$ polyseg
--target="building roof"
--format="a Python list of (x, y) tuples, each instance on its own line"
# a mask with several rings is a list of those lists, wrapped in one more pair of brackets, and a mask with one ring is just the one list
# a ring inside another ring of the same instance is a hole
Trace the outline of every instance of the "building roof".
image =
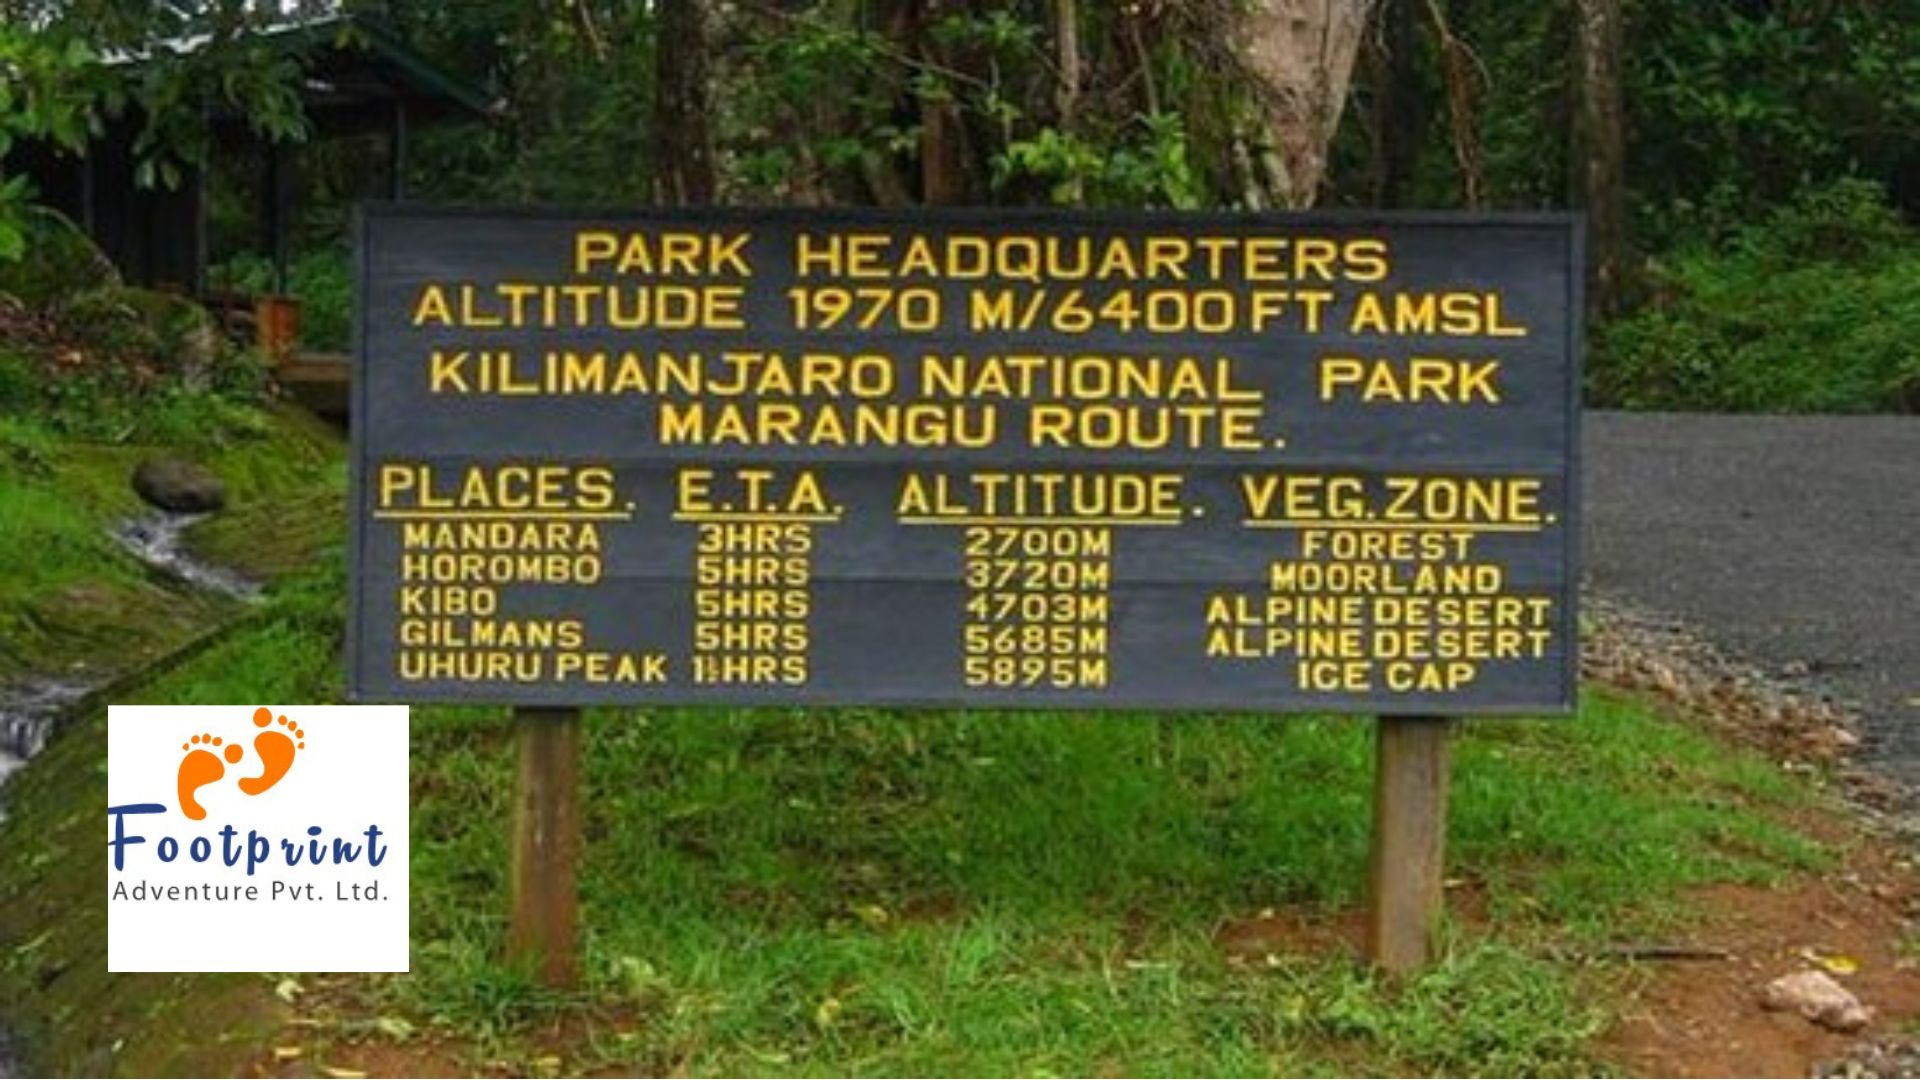
[[(502, 106), (477, 87), (445, 71), (409, 47), (376, 18), (337, 11), (281, 17), (249, 30), (250, 36), (300, 57), (305, 70), (300, 95), (311, 119), (322, 128), (335, 130), (359, 126), (357, 115), (402, 99), (426, 120), (437, 114), (467, 113), (479, 117), (498, 115)], [(138, 65), (163, 52), (186, 56), (211, 44), (214, 35), (204, 32), (159, 39), (138, 50), (118, 50), (105, 55), (107, 65)]]

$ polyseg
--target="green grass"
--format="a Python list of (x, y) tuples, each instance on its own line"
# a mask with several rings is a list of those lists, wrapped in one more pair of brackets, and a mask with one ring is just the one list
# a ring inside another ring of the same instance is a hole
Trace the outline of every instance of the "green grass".
[[(1215, 941), (1221, 923), (1278, 904), (1313, 914), (1356, 904), (1364, 878), (1370, 749), (1366, 725), (1351, 720), (1117, 716), (673, 713), (594, 715), (588, 731), (588, 996), (622, 1009), (630, 1044), (604, 1050), (616, 1061), (705, 1072), (1264, 1073), (1364, 1067), (1535, 1073), (1583, 1070), (1596, 1016), (1578, 993), (1578, 973), (1527, 955), (1554, 932), (1592, 937), (1669, 917), (1686, 884), (1765, 878), (1821, 862), (1818, 849), (1749, 807), (1793, 803), (1790, 784), (1630, 705), (1594, 697), (1577, 723), (1478, 723), (1463, 738), (1452, 830), (1456, 872), (1485, 879), (1494, 922), (1462, 929), (1446, 965), (1400, 997), (1361, 977), (1346, 955), (1281, 956), (1277, 967), (1236, 968)], [(417, 977), (388, 983), (381, 1000), (459, 1033), (509, 1034), (555, 1006), (490, 961), (498, 937), (511, 752), (498, 716), (422, 711), (417, 725)], [(1685, 762), (1664, 782), (1650, 765)]]

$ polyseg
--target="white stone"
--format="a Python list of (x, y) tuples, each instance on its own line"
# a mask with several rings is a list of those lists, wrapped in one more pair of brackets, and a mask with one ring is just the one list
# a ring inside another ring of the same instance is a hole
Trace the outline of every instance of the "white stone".
[(1863, 1028), (1872, 1020), (1873, 1012), (1852, 993), (1823, 971), (1803, 970), (1775, 979), (1767, 985), (1761, 1002), (1768, 1010), (1797, 1012), (1806, 1019), (1835, 1031), (1850, 1032)]

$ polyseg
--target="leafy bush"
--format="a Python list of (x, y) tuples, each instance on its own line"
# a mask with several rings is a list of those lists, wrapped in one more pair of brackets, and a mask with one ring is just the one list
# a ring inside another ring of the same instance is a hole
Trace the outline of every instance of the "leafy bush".
[(24, 353), (0, 344), (0, 416), (11, 416), (25, 411), (39, 399), (40, 375), (31, 359)]
[(78, 291), (118, 284), (120, 277), (111, 262), (77, 225), (59, 212), (40, 206), (29, 206), (12, 212), (23, 257), (15, 261), (0, 259), (0, 293), (9, 294), (31, 308), (40, 309), (59, 304)]
[(160, 443), (184, 446), (219, 446), (255, 438), (262, 432), (260, 414), (243, 396), (211, 386), (188, 386), (176, 378), (154, 379), (114, 365), (90, 365), (37, 373), (37, 387), (29, 399), (7, 405), (49, 432), (84, 441), (111, 443)]
[[(216, 445), (257, 436), (260, 415), (248, 405), (261, 400), (266, 384), (261, 358), (226, 341), (213, 317), (195, 302), (177, 295), (115, 284), (87, 287), (88, 274), (45, 279), (59, 284), (43, 295), (44, 305), (33, 309), (12, 301), (10, 321), (0, 327), (0, 415), (19, 424), (10, 431), (0, 431), (0, 461), (33, 457), (32, 446), (9, 438), (22, 430), (99, 442), (161, 442), (185, 445)], [(44, 258), (42, 246), (31, 247), (20, 264), (41, 267), (75, 250), (57, 233)]]
[(1114, 146), (1068, 134), (1051, 127), (1041, 128), (1032, 139), (1013, 140), (993, 162), (994, 184), (1001, 188), (1022, 176), (1047, 183), (1050, 200), (1063, 205), (1084, 204), (1099, 206), (1165, 206), (1191, 210), (1201, 205), (1206, 194), (1188, 155), (1188, 142), (1182, 119), (1177, 115), (1157, 113), (1140, 116), (1128, 127), (1139, 139), (1129, 142), (1130, 135), (1113, 135)]
[(1629, 134), (1629, 160), (1636, 164), (1631, 196), (1642, 242), (1655, 249), (1698, 234), (1704, 212), (1709, 227), (1730, 220), (1750, 220), (1764, 208), (1783, 206), (1811, 179), (1856, 174), (1893, 181), (1908, 211), (1915, 205), (1908, 177), (1920, 159), (1912, 118), (1920, 107), (1920, 19), (1873, 0), (1747, 4), (1644, 0), (1627, 6), (1626, 90), (1634, 117)]
[(1684, 248), (1648, 271), (1648, 300), (1640, 309), (1599, 329), (1590, 379), (1591, 396), (1600, 404), (1622, 407), (1777, 412), (1849, 412), (1920, 409), (1920, 237), (1887, 208), (1877, 187), (1857, 181), (1845, 181), (1804, 193), (1795, 201), (1716, 246)]
[(112, 286), (81, 293), (70, 298), (59, 310), (60, 323), (74, 341), (92, 353), (136, 365), (163, 376), (177, 376), (190, 386), (203, 387), (209, 384), (226, 355), (235, 351), (210, 313), (195, 301), (177, 294), (129, 286)]
[[(305, 252), (291, 261), (287, 269), (287, 292), (301, 301), (301, 340), (303, 347), (321, 351), (344, 351), (350, 346), (352, 318), (353, 282), (347, 254), (342, 250), (329, 248)], [(262, 255), (241, 255), (211, 270), (216, 285), (251, 293), (275, 293), (272, 262)]]

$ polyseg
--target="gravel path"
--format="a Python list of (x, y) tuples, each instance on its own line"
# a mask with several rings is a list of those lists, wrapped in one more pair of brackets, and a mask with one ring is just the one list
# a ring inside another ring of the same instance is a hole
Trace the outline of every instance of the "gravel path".
[(1588, 583), (1597, 593), (1682, 619), (1770, 674), (1832, 689), (1856, 711), (1862, 763), (1900, 784), (1909, 807), (1920, 803), (1920, 417), (1747, 417), (1593, 412), (1585, 418), (1585, 565)]

